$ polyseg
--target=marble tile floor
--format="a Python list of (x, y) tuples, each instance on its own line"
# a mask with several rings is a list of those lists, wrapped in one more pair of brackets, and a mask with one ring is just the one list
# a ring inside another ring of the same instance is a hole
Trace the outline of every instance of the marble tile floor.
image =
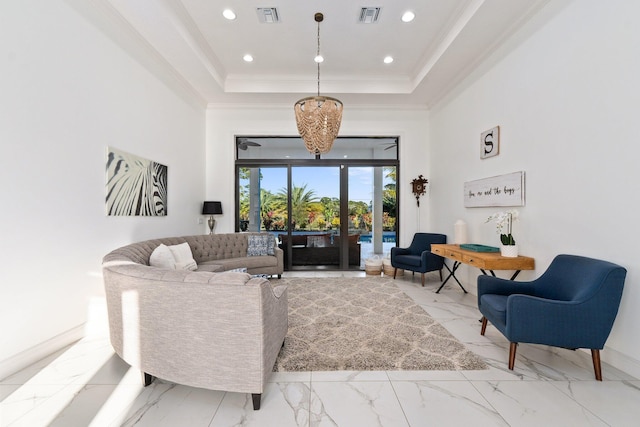
[[(490, 326), (485, 337), (480, 337), (475, 295), (462, 293), (458, 287), (446, 286), (439, 295), (434, 293), (439, 284), (437, 275), (430, 276), (424, 289), (420, 285), (420, 278), (408, 274), (396, 281), (404, 291), (469, 348), (484, 358), (490, 369), (478, 371), (407, 371), (274, 373), (263, 396), (262, 410), (253, 412), (249, 395), (199, 389), (165, 382), (158, 380), (145, 389), (141, 384), (139, 372), (130, 369), (113, 352), (108, 341), (104, 312), (94, 317), (101, 320), (84, 339), (5, 379), (0, 382), (0, 426), (65, 426), (189, 426), (257, 426), (261, 427), (316, 426), (366, 427), (385, 426), (639, 426), (640, 412), (640, 381), (608, 365), (603, 365), (604, 382), (594, 381), (590, 355), (582, 351), (572, 351), (524, 344), (519, 346), (515, 370), (507, 370), (508, 342)], [(287, 277), (308, 275), (335, 276), (358, 276), (364, 273), (325, 272), (319, 273), (286, 273)]]

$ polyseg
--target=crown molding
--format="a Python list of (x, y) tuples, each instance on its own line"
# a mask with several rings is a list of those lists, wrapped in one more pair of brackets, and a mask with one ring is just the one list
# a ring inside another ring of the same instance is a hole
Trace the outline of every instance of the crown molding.
[[(264, 110), (290, 110), (293, 118), (293, 104), (277, 103), (208, 103), (206, 108), (211, 111), (216, 110), (245, 110), (249, 109)], [(363, 111), (363, 110), (384, 111), (421, 111), (428, 112), (430, 109), (428, 105), (424, 104), (379, 104), (358, 103), (354, 104), (349, 104), (349, 109)]]
[[(317, 93), (318, 79), (298, 75), (278, 76), (263, 76), (229, 75), (225, 80), (224, 93), (295, 93), (300, 94)], [(412, 83), (409, 78), (367, 77), (343, 77), (326, 77), (320, 79), (320, 90), (321, 94), (331, 93), (352, 94), (410, 94), (413, 90)]]

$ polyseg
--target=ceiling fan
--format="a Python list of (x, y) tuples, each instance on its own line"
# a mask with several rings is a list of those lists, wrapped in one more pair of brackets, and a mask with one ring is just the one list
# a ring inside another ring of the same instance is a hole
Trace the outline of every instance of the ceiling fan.
[(237, 141), (237, 145), (240, 150), (247, 150), (249, 146), (258, 147), (262, 145), (256, 142), (252, 141), (251, 141), (247, 138), (238, 138)]
[(384, 147), (384, 151), (397, 147), (397, 142), (389, 144), (385, 149)]

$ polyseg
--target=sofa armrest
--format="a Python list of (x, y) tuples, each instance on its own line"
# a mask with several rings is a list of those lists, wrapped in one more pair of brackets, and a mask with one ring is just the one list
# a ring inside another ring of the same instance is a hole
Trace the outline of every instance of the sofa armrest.
[(392, 247), (391, 250), (391, 256), (406, 255), (412, 254), (410, 253), (412, 252), (408, 248)]
[(443, 268), (444, 262), (444, 258), (439, 255), (433, 253), (429, 250), (426, 250), (421, 253), (421, 265), (429, 271), (440, 270)]
[(284, 271), (284, 250), (278, 247), (275, 247), (275, 255), (277, 259), (277, 263), (280, 274)]
[[(103, 269), (109, 318), (111, 342), (118, 355), (132, 366), (154, 376), (176, 383), (205, 388), (250, 393), (262, 393), (263, 389), (287, 330), (287, 290), (279, 290), (277, 296), (268, 279), (253, 278), (243, 273), (180, 272), (143, 266), (117, 266)], [(132, 271), (137, 267), (146, 271)], [(227, 284), (221, 277), (229, 279)]]

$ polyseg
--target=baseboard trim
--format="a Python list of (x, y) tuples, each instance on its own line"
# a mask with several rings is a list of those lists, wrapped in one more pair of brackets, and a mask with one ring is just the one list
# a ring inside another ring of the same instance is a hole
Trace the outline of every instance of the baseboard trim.
[(73, 343), (83, 338), (85, 334), (85, 323), (23, 351), (0, 362), (0, 380), (4, 379), (13, 374), (23, 369), (44, 358), (68, 345)]
[(636, 378), (640, 378), (640, 361), (632, 358), (618, 351), (606, 346), (601, 353), (601, 360), (606, 363)]

